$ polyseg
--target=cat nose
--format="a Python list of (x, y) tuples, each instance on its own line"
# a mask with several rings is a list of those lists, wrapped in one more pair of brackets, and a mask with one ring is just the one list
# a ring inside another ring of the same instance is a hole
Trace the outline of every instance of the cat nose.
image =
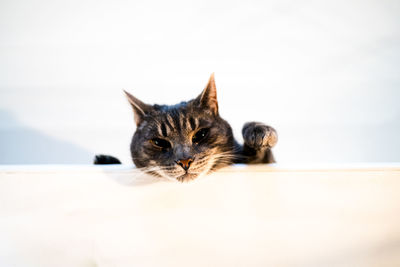
[(189, 159), (182, 159), (175, 162), (179, 165), (186, 171), (188, 170), (190, 166), (193, 161), (193, 159), (191, 158), (187, 158)]

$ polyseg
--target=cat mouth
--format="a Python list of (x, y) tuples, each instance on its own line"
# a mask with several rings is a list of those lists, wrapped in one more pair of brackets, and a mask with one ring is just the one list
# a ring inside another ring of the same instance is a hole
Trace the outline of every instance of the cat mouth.
[(195, 174), (186, 172), (186, 173), (176, 178), (178, 181), (183, 182), (187, 182), (193, 180), (198, 177), (198, 174)]

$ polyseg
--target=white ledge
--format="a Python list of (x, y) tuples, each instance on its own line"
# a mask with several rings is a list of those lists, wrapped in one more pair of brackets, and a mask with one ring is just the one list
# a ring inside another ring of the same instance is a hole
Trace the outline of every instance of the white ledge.
[(171, 183), (141, 173), (131, 165), (96, 166), (76, 165), (0, 165), (0, 266), (32, 267), (37, 266), (88, 266), (270, 266), (279, 267), (312, 266), (400, 266), (400, 163), (368, 164), (290, 165), (279, 164), (269, 165), (236, 165), (228, 167), (190, 183)]
[[(217, 172), (250, 172), (257, 171), (255, 172), (288, 171), (359, 171), (400, 170), (400, 162), (386, 162), (384, 163), (326, 163), (284, 164), (280, 163), (270, 164), (258, 164), (252, 165), (238, 164), (226, 167)], [(113, 172), (124, 172), (128, 171), (133, 172), (139, 172), (133, 164), (98, 165), (92, 165), (56, 164), (39, 164), (37, 165), (0, 165), (0, 172), (40, 172), (71, 171), (78, 172), (82, 171), (87, 172), (102, 172), (106, 171)]]

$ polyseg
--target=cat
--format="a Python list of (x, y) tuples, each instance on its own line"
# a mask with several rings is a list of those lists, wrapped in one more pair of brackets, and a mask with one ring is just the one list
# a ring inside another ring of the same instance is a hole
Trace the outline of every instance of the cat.
[[(223, 167), (231, 164), (240, 163), (252, 164), (257, 163), (275, 163), (271, 149), (277, 142), (277, 133), (275, 129), (260, 122), (248, 122), (243, 126), (242, 133), (244, 141), (243, 145), (239, 144), (234, 138), (231, 127), (219, 114), (216, 88), (214, 74), (212, 74), (205, 88), (198, 97), (187, 102), (182, 102), (176, 105), (150, 105), (144, 103), (129, 93), (124, 91), (133, 110), (135, 123), (137, 127), (132, 139), (130, 149), (132, 158), (135, 165), (146, 173), (182, 182), (189, 181)], [(94, 164), (120, 164), (119, 160), (111, 156), (97, 155)]]

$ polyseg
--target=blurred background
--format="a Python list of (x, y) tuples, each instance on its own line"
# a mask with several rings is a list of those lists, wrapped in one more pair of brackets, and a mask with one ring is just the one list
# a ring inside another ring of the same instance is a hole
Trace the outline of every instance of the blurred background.
[(262, 121), (276, 128), (280, 139), (274, 151), (279, 162), (289, 163), (322, 162), (400, 162), (400, 0), (344, 1), (297, 1), (293, 0), (245, 1), (118, 1), (1, 0), (0, 5), (0, 164), (76, 163), (89, 164), (97, 152), (118, 156), (125, 163), (131, 163), (129, 149), (130, 140), (135, 128), (131, 109), (123, 94), (124, 88), (146, 103), (173, 104), (196, 97), (204, 87), (211, 73), (215, 72), (221, 116), (232, 124), (237, 138), (241, 140), (241, 126), (248, 121)]

